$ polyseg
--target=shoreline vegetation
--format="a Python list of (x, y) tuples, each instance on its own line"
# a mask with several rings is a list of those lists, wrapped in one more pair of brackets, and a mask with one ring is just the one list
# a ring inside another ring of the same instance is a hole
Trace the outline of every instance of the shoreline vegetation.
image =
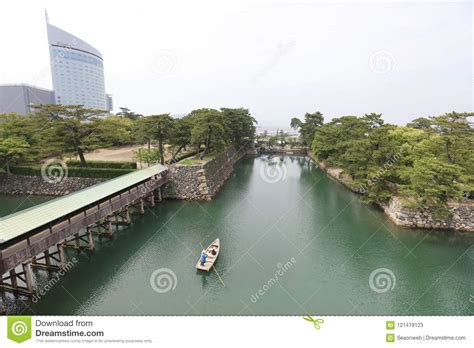
[(340, 182), (352, 191), (361, 195), (362, 202), (380, 206), (395, 224), (409, 227), (450, 229), (474, 232), (474, 130), (468, 120), (474, 113), (458, 113), (454, 112), (428, 118), (419, 118), (404, 126), (385, 124), (380, 114), (367, 114), (361, 117), (347, 116), (332, 119), (329, 123), (324, 123), (322, 114), (317, 112), (313, 114), (307, 113), (303, 121), (296, 118), (292, 119), (291, 126), (299, 131), (305, 145), (309, 148), (310, 156), (327, 174)]
[[(474, 193), (474, 137), (472, 125), (469, 120), (474, 114), (453, 112), (427, 118), (418, 118), (404, 126), (385, 124), (380, 113), (361, 116), (342, 116), (325, 123), (323, 115), (319, 112), (305, 114), (303, 119), (291, 118), (290, 126), (299, 132), (299, 136), (290, 136), (281, 130), (274, 136), (256, 133), (256, 121), (246, 108), (197, 109), (180, 118), (173, 118), (168, 114), (142, 116), (122, 107), (118, 114), (104, 116), (103, 111), (84, 108), (80, 105), (39, 105), (33, 114), (24, 116), (13, 114), (0, 115), (0, 160), (5, 175), (15, 174), (41, 177), (49, 158), (71, 158), (64, 163), (70, 177), (97, 178), (112, 178), (155, 163), (170, 164), (177, 163), (181, 166), (201, 166), (216, 158), (231, 146), (239, 147), (244, 143), (254, 143), (260, 153), (307, 154), (330, 176), (360, 195), (363, 202), (380, 206), (395, 224), (411, 227), (452, 229), (474, 231), (473, 201)], [(110, 149), (128, 147), (133, 150), (135, 161), (102, 161), (86, 160), (86, 154), (102, 149)], [(459, 225), (456, 220), (468, 220)]]
[(203, 108), (194, 110), (184, 117), (174, 119), (169, 113), (145, 116), (133, 112), (126, 108), (121, 108), (121, 112), (114, 115), (105, 115), (104, 111), (85, 108), (81, 105), (35, 105), (35, 112), (27, 115), (12, 114), (0, 114), (0, 161), (3, 171), (8, 174), (12, 172), (11, 167), (34, 167), (41, 166), (49, 159), (79, 158), (75, 168), (80, 167), (86, 172), (92, 167), (86, 157), (86, 153), (91, 153), (95, 150), (124, 146), (142, 145), (133, 152), (134, 158), (141, 166), (157, 163), (170, 164), (195, 156), (198, 161), (218, 154), (231, 145), (239, 146), (243, 142), (252, 141), (255, 136), (257, 122), (251, 115), (248, 109), (240, 108), (225, 108), (217, 109)]

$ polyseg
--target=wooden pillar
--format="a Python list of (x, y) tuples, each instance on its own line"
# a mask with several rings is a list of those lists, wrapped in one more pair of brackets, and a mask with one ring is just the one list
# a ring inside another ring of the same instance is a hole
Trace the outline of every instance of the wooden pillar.
[(60, 263), (59, 266), (60, 270), (66, 270), (65, 263), (64, 247), (63, 247), (62, 243), (58, 243), (57, 245), (59, 256)]
[(115, 226), (117, 232), (119, 229), (119, 214), (116, 214), (115, 217)]
[(160, 186), (157, 191), (158, 191), (158, 201), (161, 202), (162, 200), (161, 186)]
[(10, 273), (11, 284), (13, 288), (17, 288), (18, 284), (17, 286), (17, 280), (16, 271), (14, 267), (13, 269), (11, 269), (9, 273)]
[(150, 204), (153, 208), (155, 205), (154, 192), (152, 191), (150, 194)]
[(33, 287), (33, 279), (31, 269), (31, 267), (29, 263), (23, 263), (22, 266), (25, 276), (26, 286), (28, 293), (32, 294), (34, 292)]
[(130, 213), (129, 206), (128, 206), (124, 209), (126, 209), (125, 212), (125, 219), (127, 224), (130, 224), (131, 222)]
[(139, 209), (140, 213), (143, 214), (145, 213), (144, 206), (144, 202), (143, 198), (140, 198)]
[(78, 250), (80, 248), (80, 244), (79, 233), (75, 233), (74, 235), (75, 241), (75, 246)]
[(44, 251), (44, 255), (45, 263), (48, 267), (49, 266), (51, 265), (50, 260), (50, 256), (49, 251), (48, 249)]
[(92, 250), (95, 248), (92, 233), (92, 229), (89, 225), (86, 229), (87, 231), (88, 243), (88, 247), (91, 251)]

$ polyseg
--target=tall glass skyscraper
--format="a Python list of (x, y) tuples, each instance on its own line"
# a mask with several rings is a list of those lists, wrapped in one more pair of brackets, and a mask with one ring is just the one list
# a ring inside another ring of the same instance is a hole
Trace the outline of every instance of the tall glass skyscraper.
[(50, 24), (47, 19), (47, 27), (51, 66), (53, 87), (54, 91), (54, 99), (56, 104), (81, 104), (88, 108), (95, 108), (109, 111), (110, 103), (106, 95), (105, 89), (103, 59), (101, 53), (89, 44), (73, 35), (61, 29)]

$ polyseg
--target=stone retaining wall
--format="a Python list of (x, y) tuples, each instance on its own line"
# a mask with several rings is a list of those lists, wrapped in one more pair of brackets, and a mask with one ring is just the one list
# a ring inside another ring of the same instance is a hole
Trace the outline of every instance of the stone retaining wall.
[(452, 213), (452, 218), (440, 220), (433, 218), (433, 210), (428, 208), (413, 209), (407, 208), (403, 206), (398, 197), (392, 197), (389, 203), (381, 206), (384, 211), (392, 221), (398, 225), (413, 228), (442, 229), (452, 229), (462, 231), (474, 232), (474, 202), (450, 202), (448, 205)]
[[(452, 218), (440, 220), (433, 217), (433, 210), (427, 207), (416, 209), (405, 208), (398, 197), (394, 196), (390, 200), (388, 204), (379, 204), (387, 216), (397, 225), (412, 228), (437, 229), (449, 229), (470, 232), (474, 232), (474, 201), (468, 200), (461, 202), (451, 202), (447, 204), (452, 213)], [(308, 156), (329, 176), (341, 183), (355, 193), (362, 193), (356, 188), (354, 188), (349, 177), (344, 175), (343, 169), (327, 167), (322, 161), (318, 163), (312, 154), (308, 152)]]
[(226, 180), (232, 175), (234, 168), (234, 164), (250, 151), (253, 151), (248, 148), (242, 148), (238, 150), (232, 146), (215, 158), (202, 164), (194, 165), (183, 165), (178, 163), (169, 167), (170, 183), (165, 187), (164, 197), (168, 198), (186, 200), (211, 200), (217, 193)]
[[(209, 200), (213, 198), (227, 179), (232, 175), (234, 168), (234, 164), (246, 154), (256, 151), (252, 146), (243, 147), (238, 150), (232, 146), (215, 158), (199, 165), (183, 165), (178, 163), (169, 166), (170, 183), (164, 188), (163, 197), (167, 198), (187, 200)], [(0, 175), (0, 194), (25, 195), (37, 195), (62, 196), (107, 180), (108, 179), (70, 177), (64, 178), (58, 183), (51, 183), (45, 180), (40, 176), (3, 175)]]
[(12, 175), (0, 174), (0, 194), (27, 195), (62, 196), (73, 192), (96, 184), (104, 181), (107, 179), (95, 178), (71, 177), (63, 178), (60, 182), (52, 183), (45, 180), (40, 176), (30, 176)]

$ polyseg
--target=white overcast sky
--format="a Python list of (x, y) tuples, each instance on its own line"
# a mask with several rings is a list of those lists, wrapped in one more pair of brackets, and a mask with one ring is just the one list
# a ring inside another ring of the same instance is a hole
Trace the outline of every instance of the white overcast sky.
[(388, 122), (402, 124), (416, 117), (441, 114), (450, 111), (473, 111), (473, 67), (472, 2), (365, 2), (253, 1), (237, 2), (171, 1), (18, 0), (0, 2), (1, 57), (0, 83), (25, 83), (52, 88), (44, 13), (47, 7), (51, 23), (88, 42), (104, 55), (106, 92), (113, 94), (115, 111), (121, 106), (126, 106), (139, 113), (150, 114), (164, 113), (183, 114), (200, 107), (247, 107), (264, 127), (287, 127), (291, 117), (302, 117), (305, 112), (321, 111), (327, 119), (347, 115), (361, 115), (372, 112), (382, 113)]

